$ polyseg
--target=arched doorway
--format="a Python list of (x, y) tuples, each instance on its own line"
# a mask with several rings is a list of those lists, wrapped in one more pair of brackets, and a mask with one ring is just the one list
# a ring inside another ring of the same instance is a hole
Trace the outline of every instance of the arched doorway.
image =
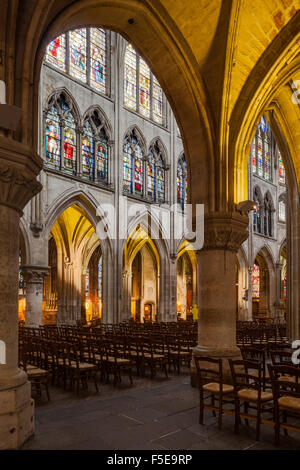
[(153, 241), (148, 235), (146, 230), (143, 224), (138, 224), (132, 232), (125, 245), (124, 251), (123, 270), (123, 301), (124, 319), (130, 318), (135, 321), (141, 322), (150, 321), (156, 321), (159, 310), (160, 288), (160, 256), (156, 246)]
[(177, 313), (178, 317), (185, 320), (191, 318), (191, 308), (193, 304), (193, 272), (192, 263), (186, 251), (182, 256), (179, 257), (177, 263)]
[(48, 243), (48, 256), (49, 274), (44, 277), (43, 298), (43, 324), (56, 324), (57, 317), (58, 299), (58, 292), (57, 263), (57, 250), (56, 243), (54, 238), (51, 234)]
[(82, 309), (82, 320), (89, 322), (92, 320), (101, 319), (102, 311), (102, 293), (103, 271), (103, 263), (101, 247), (100, 244), (94, 251), (88, 263), (85, 274), (85, 283), (84, 287), (85, 293), (85, 308)]
[(142, 246), (140, 250), (136, 255), (132, 263), (131, 270), (132, 279), (131, 302), (131, 316), (135, 321), (139, 321), (143, 323), (156, 320), (156, 316), (158, 300), (158, 284), (157, 280), (158, 268), (156, 258), (150, 245), (147, 243)]
[[(90, 319), (96, 317), (99, 311), (98, 296), (98, 273), (101, 251), (99, 244), (99, 239), (96, 233), (94, 225), (80, 199), (62, 210), (57, 217), (51, 228), (49, 238), (49, 259), (50, 273), (44, 283), (45, 305), (45, 320), (55, 324), (55, 316), (58, 323), (73, 323), (86, 318)], [(102, 293), (102, 276), (100, 289)], [(102, 262), (99, 267), (102, 268)]]
[(252, 315), (253, 319), (265, 319), (270, 317), (270, 275), (267, 262), (263, 254), (260, 252), (256, 256), (252, 271)]

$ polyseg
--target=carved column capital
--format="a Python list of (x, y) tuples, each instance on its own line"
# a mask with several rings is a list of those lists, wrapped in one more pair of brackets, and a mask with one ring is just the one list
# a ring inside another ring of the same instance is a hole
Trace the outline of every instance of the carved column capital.
[(28, 147), (19, 142), (9, 139), (0, 138), (0, 204), (13, 208), (21, 214), (23, 209), (30, 200), (42, 190), (42, 184), (36, 178), (42, 167), (43, 160)]
[(25, 284), (42, 284), (43, 282), (44, 277), (49, 273), (49, 267), (39, 266), (24, 265), (22, 268)]
[(216, 212), (205, 215), (204, 226), (204, 243), (203, 250), (228, 250), (233, 252), (237, 252), (241, 245), (248, 237), (248, 233), (247, 229), (249, 224), (249, 217), (236, 212), (231, 213), (227, 212)]

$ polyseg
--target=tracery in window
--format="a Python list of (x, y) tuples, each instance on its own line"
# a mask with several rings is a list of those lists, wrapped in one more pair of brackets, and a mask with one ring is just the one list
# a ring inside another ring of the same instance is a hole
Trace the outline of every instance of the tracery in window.
[(63, 170), (70, 173), (76, 173), (77, 146), (77, 136), (76, 123), (70, 104), (71, 104), (70, 100), (66, 98), (65, 94), (62, 92), (52, 96), (48, 104), (48, 111), (46, 112), (45, 123), (45, 164), (50, 168), (58, 170)]
[(147, 197), (153, 201), (161, 202), (161, 203), (165, 201), (165, 167), (162, 148), (158, 140), (151, 145), (147, 165)]
[(91, 110), (86, 118), (83, 131), (82, 146), (82, 176), (92, 181), (106, 182), (108, 177), (108, 138), (102, 121), (97, 110)]
[(271, 129), (263, 115), (258, 125), (251, 145), (250, 156), (252, 168), (252, 172), (262, 178), (271, 182), (272, 178), (272, 148), (271, 144), (272, 140), (272, 136)]
[(142, 145), (141, 144), (137, 133), (134, 129), (125, 139), (123, 151), (123, 189), (128, 192), (139, 196), (143, 196), (143, 184), (144, 166)]

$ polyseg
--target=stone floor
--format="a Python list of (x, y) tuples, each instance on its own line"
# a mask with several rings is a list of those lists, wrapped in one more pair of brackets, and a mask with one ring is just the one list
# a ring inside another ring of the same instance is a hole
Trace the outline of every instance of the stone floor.
[[(130, 387), (126, 376), (116, 388), (110, 384), (100, 385), (98, 395), (91, 382), (88, 392), (83, 392), (79, 398), (73, 393), (58, 387), (50, 387), (51, 401), (47, 402), (45, 395), (36, 399), (36, 434), (23, 446), (23, 450), (61, 450), (65, 449), (106, 450), (238, 450), (246, 449), (259, 450), (275, 450), (273, 443), (274, 437), (272, 427), (262, 424), (261, 442), (255, 442), (254, 422), (248, 427), (242, 424), (239, 435), (233, 434), (233, 417), (225, 414), (222, 432), (218, 430), (215, 418), (206, 410), (204, 426), (198, 425), (198, 390), (191, 388), (188, 370), (179, 376), (171, 375), (168, 380), (159, 376), (152, 381), (146, 378), (134, 378), (134, 385)], [(300, 450), (300, 433), (289, 432), (289, 437), (282, 436), (279, 449)]]

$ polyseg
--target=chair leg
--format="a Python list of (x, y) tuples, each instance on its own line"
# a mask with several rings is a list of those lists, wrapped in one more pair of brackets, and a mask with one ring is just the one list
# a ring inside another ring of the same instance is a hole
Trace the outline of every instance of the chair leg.
[(98, 388), (97, 379), (97, 375), (98, 374), (94, 373), (94, 381), (97, 394), (99, 390)]
[(235, 420), (234, 433), (237, 434), (239, 433), (240, 415), (240, 403), (238, 399), (235, 399)]
[(200, 388), (199, 395), (199, 404), (200, 408), (199, 415), (199, 424), (203, 425), (204, 411), (204, 402), (203, 393)]
[(260, 402), (257, 406), (257, 415), (256, 432), (256, 441), (259, 441), (260, 439), (260, 430), (261, 414), (261, 406)]
[[(287, 413), (284, 409), (282, 413), (283, 418), (282, 420), (285, 425), (287, 422)], [(284, 428), (283, 431), (284, 429), (284, 435), (287, 436), (288, 436), (288, 430)]]
[(222, 419), (223, 409), (222, 398), (220, 395), (219, 400), (219, 408), (218, 423), (218, 427), (220, 431), (222, 428)]
[[(211, 404), (214, 408), (215, 404), (215, 398), (213, 394), (211, 397)], [(212, 413), (214, 417), (216, 417), (216, 413), (213, 409), (212, 412)]]
[[(248, 402), (245, 402), (244, 405), (244, 413), (247, 414), (248, 414), (248, 410), (249, 406)], [(246, 426), (249, 426), (249, 421), (246, 417), (245, 420)]]
[(50, 396), (48, 387), (48, 383), (46, 381), (45, 383), (45, 387), (48, 401), (50, 401)]

